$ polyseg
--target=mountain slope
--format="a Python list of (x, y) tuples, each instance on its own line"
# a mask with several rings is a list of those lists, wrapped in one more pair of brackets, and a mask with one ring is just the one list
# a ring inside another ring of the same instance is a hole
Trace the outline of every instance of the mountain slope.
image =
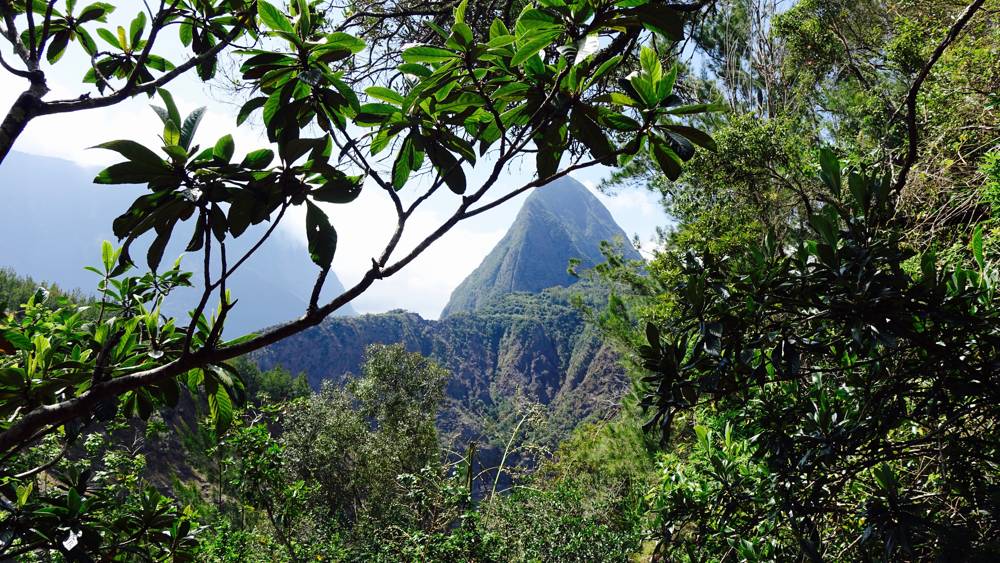
[[(6, 203), (0, 225), (0, 267), (9, 267), (21, 274), (57, 284), (67, 290), (77, 288), (91, 294), (98, 279), (82, 268), (99, 263), (101, 240), (115, 240), (111, 230), (112, 220), (125, 210), (145, 189), (134, 186), (97, 186), (91, 182), (99, 169), (81, 167), (64, 160), (12, 152), (0, 166), (0, 197)], [(305, 249), (290, 241), (272, 239), (237, 273), (228, 285), (239, 302), (227, 320), (227, 334), (244, 333), (288, 320), (302, 313), (308, 304), (311, 282), (317, 272)], [(168, 313), (186, 319), (186, 310), (193, 308), (198, 296), (196, 290), (178, 291), (176, 300), (168, 306)], [(259, 226), (228, 246), (230, 253), (248, 249), (266, 225)], [(179, 233), (164, 255), (166, 265), (182, 253), (186, 238)], [(332, 297), (344, 289), (335, 276), (329, 276), (324, 294)], [(149, 237), (136, 244), (130, 254), (141, 263)], [(349, 306), (338, 313), (354, 314)], [(198, 266), (192, 261), (186, 266), (192, 269)]]
[(571, 285), (578, 280), (567, 272), (570, 259), (581, 259), (581, 269), (591, 267), (604, 261), (600, 251), (600, 241), (622, 241), (627, 258), (638, 259), (639, 255), (607, 210), (587, 188), (572, 178), (564, 177), (533, 192), (525, 202), (513, 224), (504, 237), (483, 261), (481, 265), (456, 288), (441, 315), (442, 319), (457, 312), (470, 311), (504, 294), (521, 291), (537, 292), (550, 287)]
[(602, 415), (609, 405), (614, 405), (628, 382), (611, 349), (602, 343), (595, 330), (587, 326), (578, 310), (569, 302), (580, 288), (552, 288), (537, 294), (516, 293), (503, 296), (476, 311), (459, 313), (435, 322), (405, 311), (327, 319), (318, 326), (270, 346), (255, 356), (262, 369), (280, 365), (294, 373), (304, 372), (315, 388), (327, 380), (339, 385), (351, 373), (359, 373), (365, 349), (375, 343), (403, 343), (407, 349), (432, 357), (453, 373), (446, 386), (448, 405), (441, 426), (447, 435), (478, 439), (484, 419), (508, 401), (521, 400), (547, 405), (558, 436), (589, 415)]

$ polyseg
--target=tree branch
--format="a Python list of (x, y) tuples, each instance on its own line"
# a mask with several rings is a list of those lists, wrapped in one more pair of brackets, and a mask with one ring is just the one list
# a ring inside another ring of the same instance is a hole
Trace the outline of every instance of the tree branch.
[[(918, 156), (919, 133), (916, 121), (917, 105), (917, 99), (920, 89), (933, 67), (945, 51), (958, 36), (978, 10), (983, 6), (985, 0), (976, 0), (969, 4), (952, 26), (945, 38), (937, 47), (912, 84), (905, 98), (907, 134), (908, 140), (907, 153), (893, 187), (893, 191), (897, 193), (901, 192), (907, 181), (908, 175)], [(902, 108), (898, 108), (890, 120), (893, 121)]]
[(217, 55), (239, 37), (243, 31), (243, 26), (236, 25), (226, 37), (209, 50), (184, 62), (155, 80), (121, 89), (114, 93), (107, 96), (92, 98), (82, 98), (45, 102), (37, 115), (49, 115), (111, 106), (135, 95), (152, 93), (186, 72)]

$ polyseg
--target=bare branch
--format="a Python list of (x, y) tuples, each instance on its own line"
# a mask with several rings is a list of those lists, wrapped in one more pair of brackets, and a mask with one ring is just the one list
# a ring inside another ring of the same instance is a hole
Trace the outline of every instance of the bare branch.
[[(905, 99), (907, 134), (908, 140), (907, 153), (893, 187), (894, 191), (898, 193), (902, 190), (906, 183), (908, 174), (916, 160), (918, 155), (919, 132), (916, 121), (917, 105), (917, 99), (920, 89), (936, 63), (945, 51), (958, 36), (978, 10), (982, 8), (986, 0), (976, 0), (968, 5), (952, 26), (945, 38), (938, 46), (917, 76), (910, 88)], [(893, 116), (892, 121), (902, 108), (898, 108)]]
[(56, 1), (57, 0), (49, 0), (44, 18), (41, 37), (38, 47), (37, 59), (40, 61), (44, 53), (45, 47), (48, 40), (52, 15)]
[(2, 53), (0, 53), (0, 66), (1, 66), (10, 73), (15, 75), (29, 80), (32, 78), (32, 74), (28, 71), (17, 69), (9, 65), (3, 58)]
[(12, 9), (8, 0), (2, 0), (5, 29), (2, 31), (4, 36), (12, 46), (15, 52), (22, 60), (30, 71), (38, 70), (36, 65), (26, 47), (21, 40), (14, 19)]

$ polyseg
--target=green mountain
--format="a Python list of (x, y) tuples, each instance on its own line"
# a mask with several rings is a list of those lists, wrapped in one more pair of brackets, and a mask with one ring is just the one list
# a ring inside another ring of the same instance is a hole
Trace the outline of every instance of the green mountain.
[(569, 286), (578, 280), (566, 270), (571, 259), (580, 259), (580, 270), (603, 262), (600, 241), (621, 241), (626, 258), (639, 259), (639, 255), (608, 211), (586, 187), (570, 177), (564, 177), (533, 192), (525, 202), (511, 228), (475, 271), (457, 287), (441, 314), (442, 318), (458, 312), (474, 310), (485, 303), (512, 292), (537, 292), (550, 287)]
[(432, 357), (453, 373), (446, 387), (448, 406), (440, 427), (448, 434), (474, 440), (480, 436), (483, 422), (516, 400), (547, 405), (554, 439), (588, 416), (605, 414), (627, 386), (627, 380), (610, 347), (603, 344), (593, 328), (589, 327), (571, 301), (573, 295), (582, 293), (578, 285), (571, 288), (550, 288), (537, 294), (515, 293), (502, 296), (475, 311), (458, 313), (438, 321), (422, 319), (418, 314), (402, 311), (347, 317), (332, 317), (313, 329), (270, 346), (255, 358), (263, 369), (281, 365), (294, 373), (305, 372), (314, 388), (326, 379), (339, 383), (350, 373), (358, 373), (366, 346), (377, 343), (403, 343), (407, 349)]
[(366, 347), (374, 343), (403, 343), (407, 349), (432, 357), (453, 373), (445, 389), (449, 403), (440, 425), (443, 431), (464, 441), (483, 438), (484, 427), (502, 417), (515, 402), (546, 405), (553, 443), (584, 418), (607, 414), (628, 384), (613, 352), (585, 322), (572, 300), (576, 295), (597, 304), (605, 297), (567, 273), (567, 265), (576, 257), (584, 268), (604, 261), (599, 249), (603, 240), (619, 240), (629, 258), (640, 258), (605, 207), (582, 184), (568, 178), (537, 190), (526, 201), (511, 228), (478, 268), (455, 291), (440, 321), (428, 320), (407, 311), (327, 319), (321, 325), (272, 346), (255, 357), (263, 369), (280, 365), (294, 373), (304, 372), (315, 388), (325, 380), (340, 382), (351, 373), (358, 373)]

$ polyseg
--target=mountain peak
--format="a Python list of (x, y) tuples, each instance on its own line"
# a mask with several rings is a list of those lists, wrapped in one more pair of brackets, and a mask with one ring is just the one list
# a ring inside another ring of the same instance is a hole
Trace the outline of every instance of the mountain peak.
[(571, 259), (581, 259), (581, 268), (589, 268), (604, 261), (599, 248), (601, 241), (622, 241), (627, 258), (638, 259), (639, 255), (629, 242), (625, 233), (616, 223), (609, 212), (587, 188), (573, 178), (565, 177), (537, 189), (528, 197), (507, 233), (476, 270), (456, 288), (441, 316), (472, 310), (501, 295), (518, 291), (537, 292), (550, 287), (569, 286), (578, 280), (566, 271)]
[(534, 190), (525, 201), (524, 207), (540, 205), (554, 211), (564, 211), (569, 212), (571, 207), (576, 211), (583, 211), (590, 208), (606, 210), (596, 197), (580, 182), (570, 177), (563, 177)]

